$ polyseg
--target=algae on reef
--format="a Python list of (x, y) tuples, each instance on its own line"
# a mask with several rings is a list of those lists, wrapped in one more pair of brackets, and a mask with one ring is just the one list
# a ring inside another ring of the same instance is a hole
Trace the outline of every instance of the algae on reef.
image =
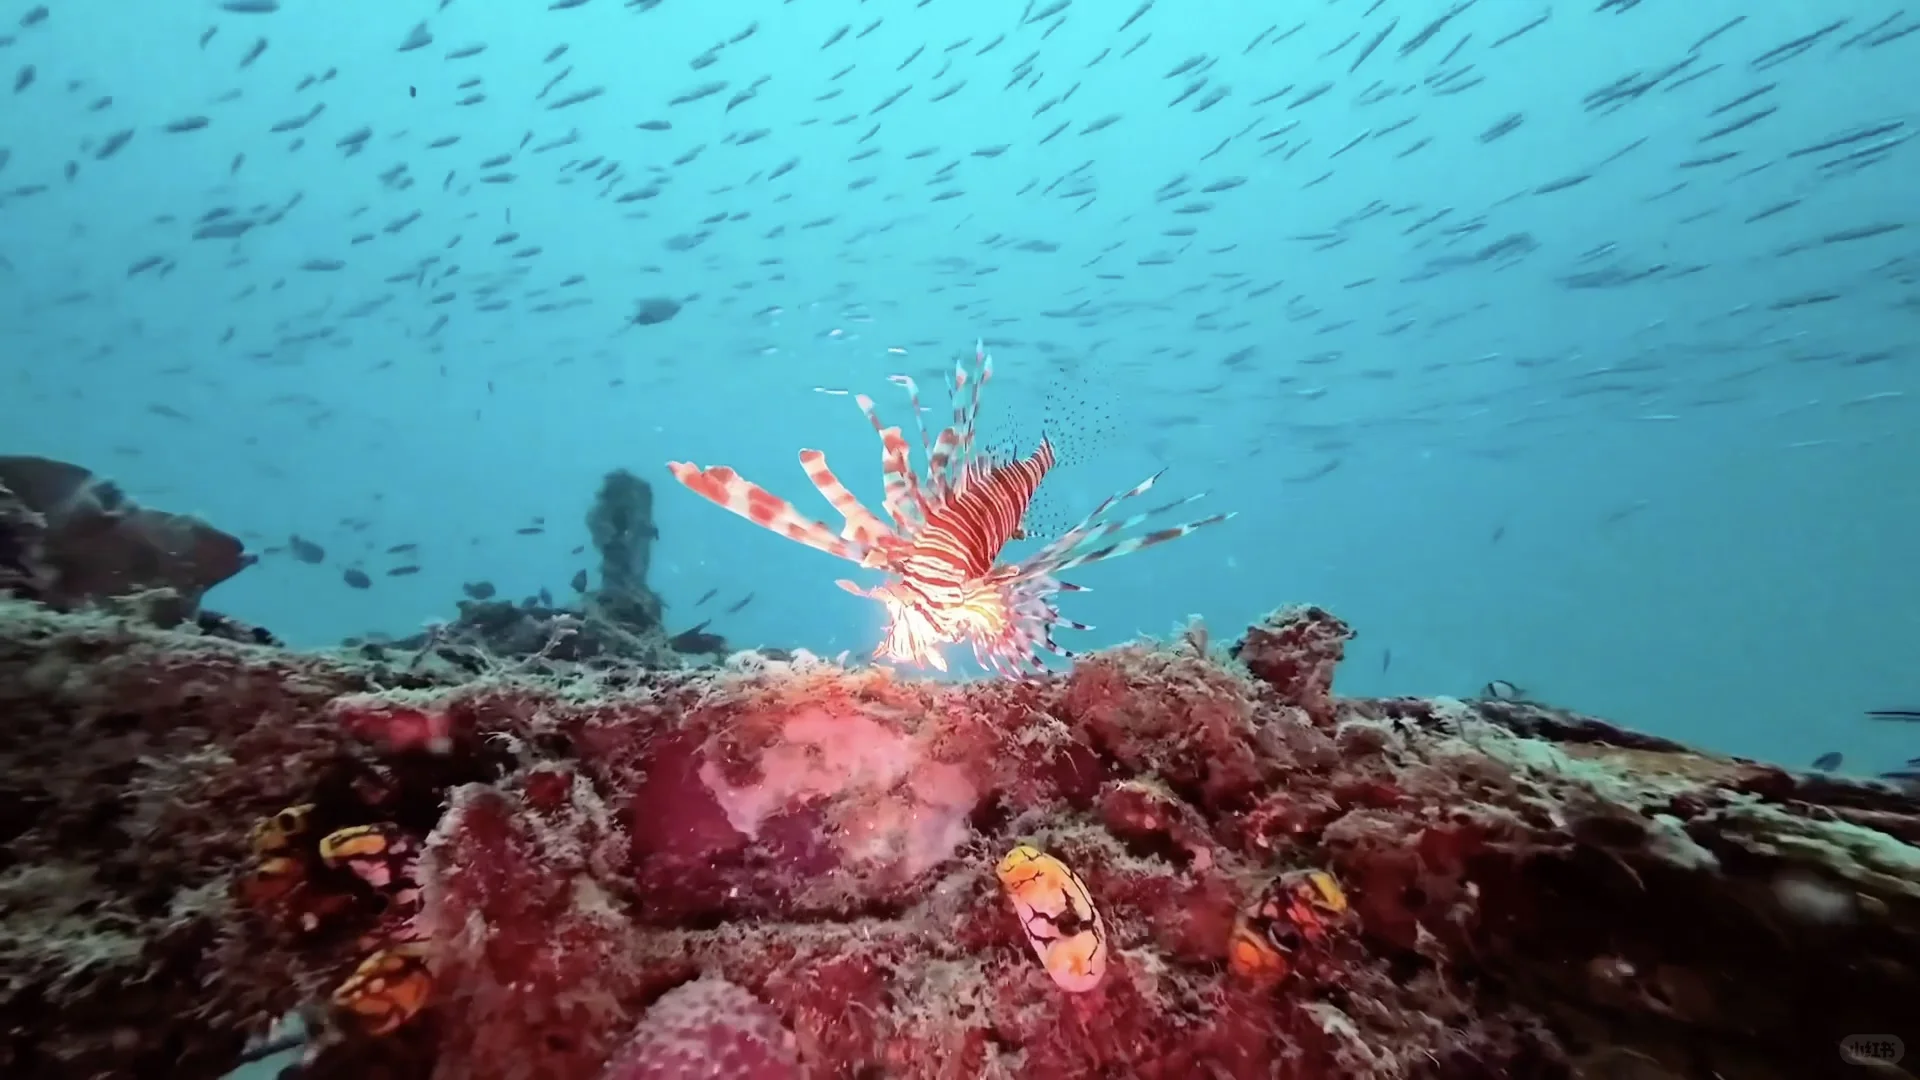
[[(1037, 681), (939, 684), (801, 659), (735, 658), (725, 670), (609, 671), (563, 662), (476, 675), (278, 649), (0, 601), (0, 1074), (10, 1077), (221, 1076), (274, 1018), (303, 1007), (319, 1022), (310, 1076), (661, 1077), (673, 1061), (728, 1060), (758, 1076), (1428, 1078), (1617, 1076), (1795, 1080), (1849, 1074), (1837, 1047), (1850, 1034), (1920, 1034), (1920, 802), (1911, 793), (1715, 756), (1526, 702), (1336, 698), (1329, 689), (1348, 631), (1318, 608), (1280, 611), (1220, 656), (1201, 640), (1110, 649)], [(992, 870), (1015, 843), (1035, 844), (1076, 870), (1101, 912), (1111, 967), (1092, 992), (1064, 994), (1036, 963)], [(260, 821), (289, 806), (328, 829), (374, 823), (388, 850), (419, 853), (397, 873), (419, 891), (371, 893), (324, 864), (266, 905), (247, 886), (266, 858), (306, 858)], [(1225, 963), (1235, 928), (1310, 929), (1258, 910), (1273, 878), (1312, 870), (1345, 887), (1351, 918), (1271, 940), (1284, 962), (1263, 982)], [(326, 1005), (378, 941), (419, 948), (432, 990), (389, 1034), (376, 1034)]]

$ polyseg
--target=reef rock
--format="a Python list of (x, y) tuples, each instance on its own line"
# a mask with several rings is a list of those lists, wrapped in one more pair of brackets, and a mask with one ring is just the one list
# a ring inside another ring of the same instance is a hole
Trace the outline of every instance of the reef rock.
[(46, 563), (44, 547), (46, 524), (44, 517), (33, 510), (4, 483), (0, 483), (0, 594), (32, 598), (42, 595), (50, 584), (50, 571)]
[[(17, 605), (0, 607), (0, 766), (0, 1074), (11, 1077), (221, 1076), (278, 1017), (301, 1008), (315, 1029), (304, 1076), (577, 1079), (706, 1076), (723, 1059), (750, 1077), (1346, 1078), (1659, 1077), (1802, 1079), (1840, 1074), (1843, 1039), (1908, 1033), (1920, 993), (1920, 802), (1909, 792), (1715, 756), (1529, 702), (1338, 698), (1330, 684), (1348, 630), (1320, 609), (1286, 609), (1219, 656), (1194, 632), (1179, 647), (1134, 644), (1081, 658), (1071, 671), (1025, 682), (936, 683), (812, 661), (737, 656), (725, 670), (657, 672), (620, 687), (584, 665), (461, 680)], [(1018, 844), (1046, 853), (1047, 876), (996, 879), (996, 863)], [(1101, 971), (1067, 993), (1051, 958), (1065, 942)]]
[(204, 593), (252, 563), (239, 540), (194, 517), (139, 507), (114, 485), (82, 467), (50, 459), (27, 456), (0, 456), (0, 591), (65, 609), (141, 597), (139, 609), (157, 621), (170, 624), (193, 615)]
[(661, 624), (662, 602), (648, 585), (652, 547), (659, 535), (653, 519), (653, 491), (645, 480), (622, 468), (608, 473), (585, 520), (594, 546), (600, 557), (600, 586), (589, 595), (594, 607), (606, 617), (636, 631), (653, 630)]

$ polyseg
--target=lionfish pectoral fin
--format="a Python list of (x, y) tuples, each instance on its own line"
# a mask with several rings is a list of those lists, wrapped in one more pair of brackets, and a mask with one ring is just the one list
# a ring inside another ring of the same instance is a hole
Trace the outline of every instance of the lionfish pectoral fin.
[(906, 389), (922, 444), (925, 457), (931, 463), (933, 447), (925, 422), (925, 411), (922, 405), (915, 380), (906, 375), (896, 374), (889, 377), (889, 381)]
[(865, 545), (871, 545), (892, 532), (844, 484), (830, 468), (822, 451), (804, 448), (799, 454), (800, 463), (815, 487), (841, 515), (846, 523), (840, 537)]
[(866, 546), (852, 544), (838, 536), (825, 524), (807, 518), (785, 500), (746, 479), (728, 466), (700, 467), (691, 463), (669, 462), (671, 474), (688, 489), (712, 502), (769, 530), (828, 554), (858, 563), (866, 556)]
[(903, 530), (910, 528), (917, 516), (924, 513), (926, 504), (911, 464), (910, 449), (899, 427), (887, 427), (879, 417), (874, 401), (865, 394), (856, 394), (854, 400), (882, 440), (882, 467), (884, 488), (883, 505), (890, 518)]
[(839, 579), (834, 583), (844, 590), (855, 595), (867, 598), (873, 598), (873, 591), (866, 588), (855, 582), (845, 579)]

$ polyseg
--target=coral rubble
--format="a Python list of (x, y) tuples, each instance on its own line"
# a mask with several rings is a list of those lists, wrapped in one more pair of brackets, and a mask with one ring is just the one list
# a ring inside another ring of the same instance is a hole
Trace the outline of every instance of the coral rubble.
[[(277, 1016), (306, 1009), (318, 1028), (304, 1072), (315, 1077), (1127, 1077), (1432, 1078), (1617, 1076), (1810, 1078), (1836, 1074), (1844, 1036), (1908, 1029), (1920, 991), (1920, 803), (1910, 793), (1709, 755), (1528, 702), (1337, 698), (1330, 684), (1348, 630), (1320, 609), (1287, 608), (1216, 657), (1195, 632), (1178, 648), (1141, 644), (1100, 652), (1044, 680), (950, 684), (743, 653), (723, 669), (658, 671), (615, 682), (588, 664), (466, 675), (169, 632), (123, 620), (0, 605), (0, 803), (6, 843), (0, 888), (0, 1073), (11, 1077), (220, 1076)], [(1057, 935), (1100, 947), (1102, 976), (1067, 993), (1035, 956)], [(1053, 858), (1085, 894), (1064, 905), (994, 872)]]

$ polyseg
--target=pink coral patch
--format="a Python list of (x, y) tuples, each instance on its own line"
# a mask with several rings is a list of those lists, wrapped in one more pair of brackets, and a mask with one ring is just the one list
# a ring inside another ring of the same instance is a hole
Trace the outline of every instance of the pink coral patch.
[(745, 989), (716, 977), (703, 977), (669, 991), (647, 1010), (624, 1047), (617, 1051), (601, 1074), (601, 1080), (799, 1080), (803, 1075), (793, 1048), (794, 1039), (776, 1012)]

